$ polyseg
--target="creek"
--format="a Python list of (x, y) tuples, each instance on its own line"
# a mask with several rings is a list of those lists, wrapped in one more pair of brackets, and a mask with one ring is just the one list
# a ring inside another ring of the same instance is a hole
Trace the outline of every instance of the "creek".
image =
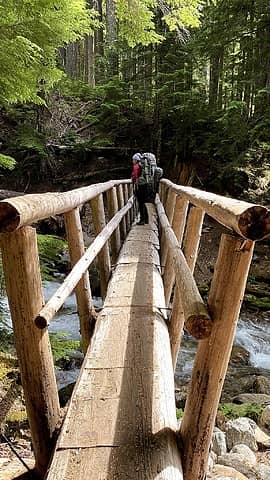
[[(229, 375), (235, 377), (236, 383), (241, 378), (248, 375), (270, 375), (270, 324), (269, 319), (266, 315), (262, 316), (243, 312), (239, 320), (235, 338), (234, 345), (240, 347), (243, 357), (238, 361), (231, 361), (229, 368)], [(51, 323), (49, 329), (50, 332), (63, 332), (67, 335), (67, 339), (80, 340), (79, 325), (75, 295), (71, 294), (60, 311), (55, 317)], [(188, 382), (192, 369), (193, 361), (197, 346), (197, 342), (185, 333), (182, 340), (181, 349), (176, 370), (176, 383), (180, 385)], [(68, 371), (56, 370), (58, 387), (61, 388), (69, 383), (74, 382), (78, 376), (79, 368), (75, 367)], [(45, 300), (47, 301), (54, 293), (58, 288), (60, 283), (56, 281), (48, 281), (43, 283)], [(1, 297), (2, 317), (7, 324), (11, 326), (11, 321), (9, 311), (7, 297)], [(94, 296), (93, 300), (96, 307), (102, 307), (102, 299)]]

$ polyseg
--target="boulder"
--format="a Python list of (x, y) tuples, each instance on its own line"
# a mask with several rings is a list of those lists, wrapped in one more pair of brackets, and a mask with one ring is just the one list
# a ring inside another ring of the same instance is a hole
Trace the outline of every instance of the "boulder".
[(253, 386), (254, 390), (257, 394), (261, 394), (270, 395), (270, 378), (265, 376), (257, 376), (255, 380)]
[(257, 426), (256, 427), (255, 432), (255, 436), (257, 444), (259, 449), (270, 449), (270, 437)]
[(248, 480), (247, 477), (233, 468), (222, 465), (215, 465), (212, 471), (210, 476), (209, 477), (208, 476), (209, 480)]
[(208, 462), (208, 471), (211, 471), (213, 468), (217, 460), (217, 456), (212, 450), (209, 455)]
[(254, 469), (255, 473), (256, 477), (255, 475), (256, 480), (269, 480), (270, 478), (270, 466), (265, 464), (261, 464), (259, 463)]
[(189, 390), (188, 386), (184, 386), (180, 388), (182, 389), (176, 389), (175, 391), (175, 395), (176, 407), (184, 409), (186, 401), (188, 394), (188, 390)]
[(244, 444), (251, 448), (251, 450), (256, 451), (258, 450), (257, 444), (255, 436), (256, 423), (254, 421), (255, 426), (251, 423), (252, 421), (244, 416), (234, 420), (230, 420), (227, 422), (225, 427), (226, 429), (227, 446), (230, 451), (235, 445), (240, 444)]
[(246, 458), (248, 458), (249, 462), (252, 466), (255, 466), (257, 462), (255, 453), (246, 445), (244, 444), (238, 444), (234, 446), (230, 452), (231, 453), (239, 454), (245, 457)]
[(212, 449), (214, 453), (218, 456), (223, 455), (227, 453), (226, 436), (224, 432), (219, 429), (220, 428), (215, 427), (214, 430), (212, 437)]
[(270, 405), (269, 405), (267, 406), (266, 406), (261, 415), (259, 419), (259, 426), (265, 430), (266, 431), (270, 433)]
[(232, 401), (237, 404), (242, 404), (246, 403), (253, 404), (266, 405), (270, 405), (270, 395), (262, 394), (244, 393), (246, 394), (241, 394), (234, 397)]
[(237, 453), (231, 453), (231, 452), (221, 456), (219, 456), (217, 460), (218, 464), (233, 468), (247, 477), (247, 478), (252, 479), (254, 478), (254, 464), (244, 455)]

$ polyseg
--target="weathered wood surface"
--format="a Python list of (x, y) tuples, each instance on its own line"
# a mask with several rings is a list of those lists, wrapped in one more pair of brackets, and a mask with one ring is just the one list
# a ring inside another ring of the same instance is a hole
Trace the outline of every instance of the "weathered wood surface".
[[(93, 303), (90, 284), (89, 275), (87, 270), (82, 276), (81, 280), (78, 283), (75, 290), (79, 316), (80, 322), (80, 330), (82, 341), (83, 352), (86, 352), (92, 337), (97, 316), (95, 310)], [(64, 216), (71, 264), (72, 267), (78, 262), (85, 252), (84, 245), (83, 234), (79, 211), (79, 207), (67, 213)]]
[[(204, 212), (197, 207), (192, 206), (189, 211), (185, 234), (184, 240), (183, 253), (186, 259), (188, 265), (192, 273), (193, 274), (197, 259), (200, 239), (204, 216)], [(172, 311), (168, 327), (170, 336), (173, 367), (176, 368), (177, 360), (180, 348), (181, 338), (183, 331), (184, 323), (185, 319), (181, 296), (178, 286), (176, 285), (174, 292)], [(165, 300), (166, 298), (166, 289), (164, 286), (165, 292)], [(182, 235), (181, 239), (180, 246), (182, 241)]]
[[(182, 470), (175, 431), (177, 425), (175, 413), (174, 382), (168, 333), (164, 318), (160, 311), (165, 305), (163, 288), (158, 265), (155, 265), (156, 256), (146, 252), (155, 250), (157, 241), (156, 234), (149, 226), (134, 226), (120, 255), (114, 274), (108, 286), (108, 291), (103, 310), (98, 319), (91, 349), (89, 349), (72, 397), (71, 402), (48, 474), (47, 480), (72, 480), (77, 478), (81, 480), (183, 480)], [(130, 250), (130, 264), (125, 263)], [(151, 247), (151, 239), (155, 240)]]
[(209, 295), (209, 306), (211, 315), (213, 319), (213, 326), (210, 338), (200, 341), (194, 363), (189, 393), (181, 426), (181, 433), (184, 445), (184, 458), (185, 480), (205, 480), (209, 450), (217, 410), (231, 352), (236, 327), (244, 292), (254, 246), (254, 242), (243, 242), (241, 238), (230, 235), (222, 235), (218, 257)]
[(270, 235), (270, 210), (266, 207), (214, 194), (190, 187), (186, 187), (174, 184), (166, 179), (162, 179), (161, 184), (171, 189), (176, 193), (180, 194), (194, 205), (202, 209), (209, 215), (228, 228), (234, 231), (243, 237), (252, 240), (259, 240)]
[[(111, 262), (108, 242), (106, 242), (98, 255), (99, 277), (100, 281), (101, 295), (103, 299), (106, 297), (107, 287), (111, 272)], [(92, 219), (96, 236), (102, 233), (106, 225), (106, 222), (104, 206), (103, 196), (104, 195), (100, 194), (90, 201), (92, 215)]]
[[(188, 202), (179, 195), (176, 199), (175, 207), (174, 212), (172, 223), (172, 228), (179, 243), (180, 248), (181, 246), (184, 233), (188, 208)], [(173, 289), (175, 282), (175, 273), (172, 258), (171, 252), (167, 255), (166, 264), (164, 267), (164, 273), (163, 277), (165, 296), (166, 305), (169, 305)]]
[(35, 468), (38, 474), (44, 475), (48, 465), (53, 447), (53, 435), (60, 418), (60, 409), (52, 356), (49, 339), (48, 331), (41, 331), (35, 327), (34, 319), (44, 302), (39, 264), (36, 231), (31, 227), (25, 227), (14, 233), (1, 235), (1, 242), (3, 265), (6, 287), (12, 319), (15, 345), (18, 358), (27, 412), (31, 433), (33, 448), (35, 456)]
[(212, 327), (212, 321), (205, 305), (202, 299), (195, 281), (181, 249), (179, 245), (178, 240), (171, 227), (162, 205), (157, 194), (156, 203), (158, 215), (163, 232), (167, 242), (168, 242), (172, 260), (174, 265), (175, 274), (178, 290), (181, 296), (181, 301), (185, 319), (185, 324), (187, 331), (197, 339), (207, 338), (210, 335)]
[[(111, 220), (117, 212), (118, 210), (118, 205), (116, 189), (114, 186), (113, 188), (107, 191), (107, 205), (109, 217)], [(120, 250), (121, 245), (120, 232), (119, 227), (117, 227), (113, 233), (110, 240), (111, 248), (112, 263), (115, 264)]]
[(197, 259), (200, 241), (203, 223), (205, 212), (201, 209), (197, 207), (191, 206), (188, 216), (185, 235), (183, 245), (183, 252), (185, 256), (188, 266), (193, 274), (195, 267)]
[(103, 183), (96, 184), (61, 193), (57, 192), (52, 193), (34, 194), (29, 194), (13, 198), (6, 200), (0, 201), (0, 232), (6, 232), (13, 231), (23, 226), (28, 225), (50, 216), (67, 212), (89, 201), (100, 194), (119, 184), (130, 184), (131, 180), (116, 180)]

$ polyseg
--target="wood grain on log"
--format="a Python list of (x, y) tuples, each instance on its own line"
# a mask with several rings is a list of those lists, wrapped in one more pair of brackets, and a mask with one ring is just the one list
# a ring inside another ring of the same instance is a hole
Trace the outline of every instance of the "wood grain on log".
[(234, 199), (199, 190), (191, 187), (186, 187), (174, 184), (166, 179), (162, 179), (161, 183), (176, 192), (181, 194), (194, 205), (204, 210), (207, 214), (215, 219), (221, 224), (234, 231), (243, 237), (255, 241), (270, 235), (270, 210), (265, 207)]

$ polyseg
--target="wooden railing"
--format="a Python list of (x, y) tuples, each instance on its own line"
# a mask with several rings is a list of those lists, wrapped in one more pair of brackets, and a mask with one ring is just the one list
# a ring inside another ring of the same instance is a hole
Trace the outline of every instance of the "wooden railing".
[[(173, 365), (176, 365), (184, 325), (187, 330), (199, 341), (195, 358), (189, 392), (180, 431), (183, 444), (182, 460), (185, 480), (203, 480), (206, 475), (210, 444), (220, 397), (230, 357), (234, 336), (254, 247), (254, 243), (270, 234), (270, 211), (265, 207), (255, 205), (187, 187), (176, 185), (165, 179), (160, 184), (160, 200), (157, 195), (156, 204), (162, 232), (161, 253), (164, 269), (163, 278), (166, 302), (168, 307), (170, 301), (175, 280), (176, 280), (171, 317), (168, 326), (170, 337)], [(232, 232), (222, 235), (207, 305), (203, 302), (195, 282), (193, 274), (197, 258), (204, 216), (205, 212)]]
[[(61, 307), (70, 293), (75, 289), (79, 316), (83, 350), (87, 350), (94, 330), (96, 314), (92, 299), (88, 268), (98, 255), (101, 296), (105, 298), (108, 281), (111, 274), (111, 266), (116, 260), (121, 246), (134, 218), (132, 186), (130, 180), (108, 182), (78, 189), (64, 193), (32, 194), (0, 201), (0, 223), (2, 256), (6, 287), (13, 324), (14, 338), (18, 358), (36, 462), (35, 470), (43, 476), (48, 466), (53, 446), (53, 437), (60, 420), (60, 409), (52, 356), (47, 327), (52, 318)], [(63, 283), (45, 306), (41, 281), (36, 230), (28, 225), (55, 214), (64, 214), (66, 232), (71, 262), (73, 268)], [(96, 238), (85, 252), (79, 209), (86, 201), (90, 203)], [(103, 195), (106, 192), (108, 222), (106, 225)]]
[[(93, 304), (87, 269), (98, 255), (101, 293), (105, 299), (108, 281), (122, 244), (134, 219), (134, 206), (131, 183), (128, 179), (89, 186), (64, 193), (51, 193), (27, 195), (0, 202), (0, 224), (2, 256), (7, 291), (13, 323), (14, 337), (21, 373), (36, 462), (36, 469), (42, 476), (46, 470), (52, 450), (54, 433), (60, 421), (60, 409), (47, 327), (69, 294), (75, 289), (79, 314), (83, 348), (85, 353), (90, 343), (95, 324), (96, 314)], [(178, 186), (167, 180), (162, 180), (156, 204), (162, 234), (161, 241), (161, 264), (164, 268), (163, 279), (166, 302), (168, 307), (174, 290), (172, 313), (168, 323), (173, 365), (176, 365), (182, 333), (184, 326), (199, 342), (191, 379), (190, 390), (180, 431), (184, 445), (183, 456), (184, 480), (204, 480), (210, 442), (218, 404), (225, 376), (255, 241), (261, 239), (270, 234), (270, 213), (267, 208), (223, 197), (189, 187)], [(36, 237), (36, 230), (28, 225), (55, 214), (64, 214), (67, 238), (72, 266), (72, 270), (52, 298), (44, 305)], [(202, 299), (193, 276), (205, 212), (227, 227), (231, 232), (222, 236), (219, 251), (207, 304)], [(79, 209), (85, 202), (90, 202), (96, 238), (85, 252)], [(107, 222), (103, 196), (106, 192)]]

